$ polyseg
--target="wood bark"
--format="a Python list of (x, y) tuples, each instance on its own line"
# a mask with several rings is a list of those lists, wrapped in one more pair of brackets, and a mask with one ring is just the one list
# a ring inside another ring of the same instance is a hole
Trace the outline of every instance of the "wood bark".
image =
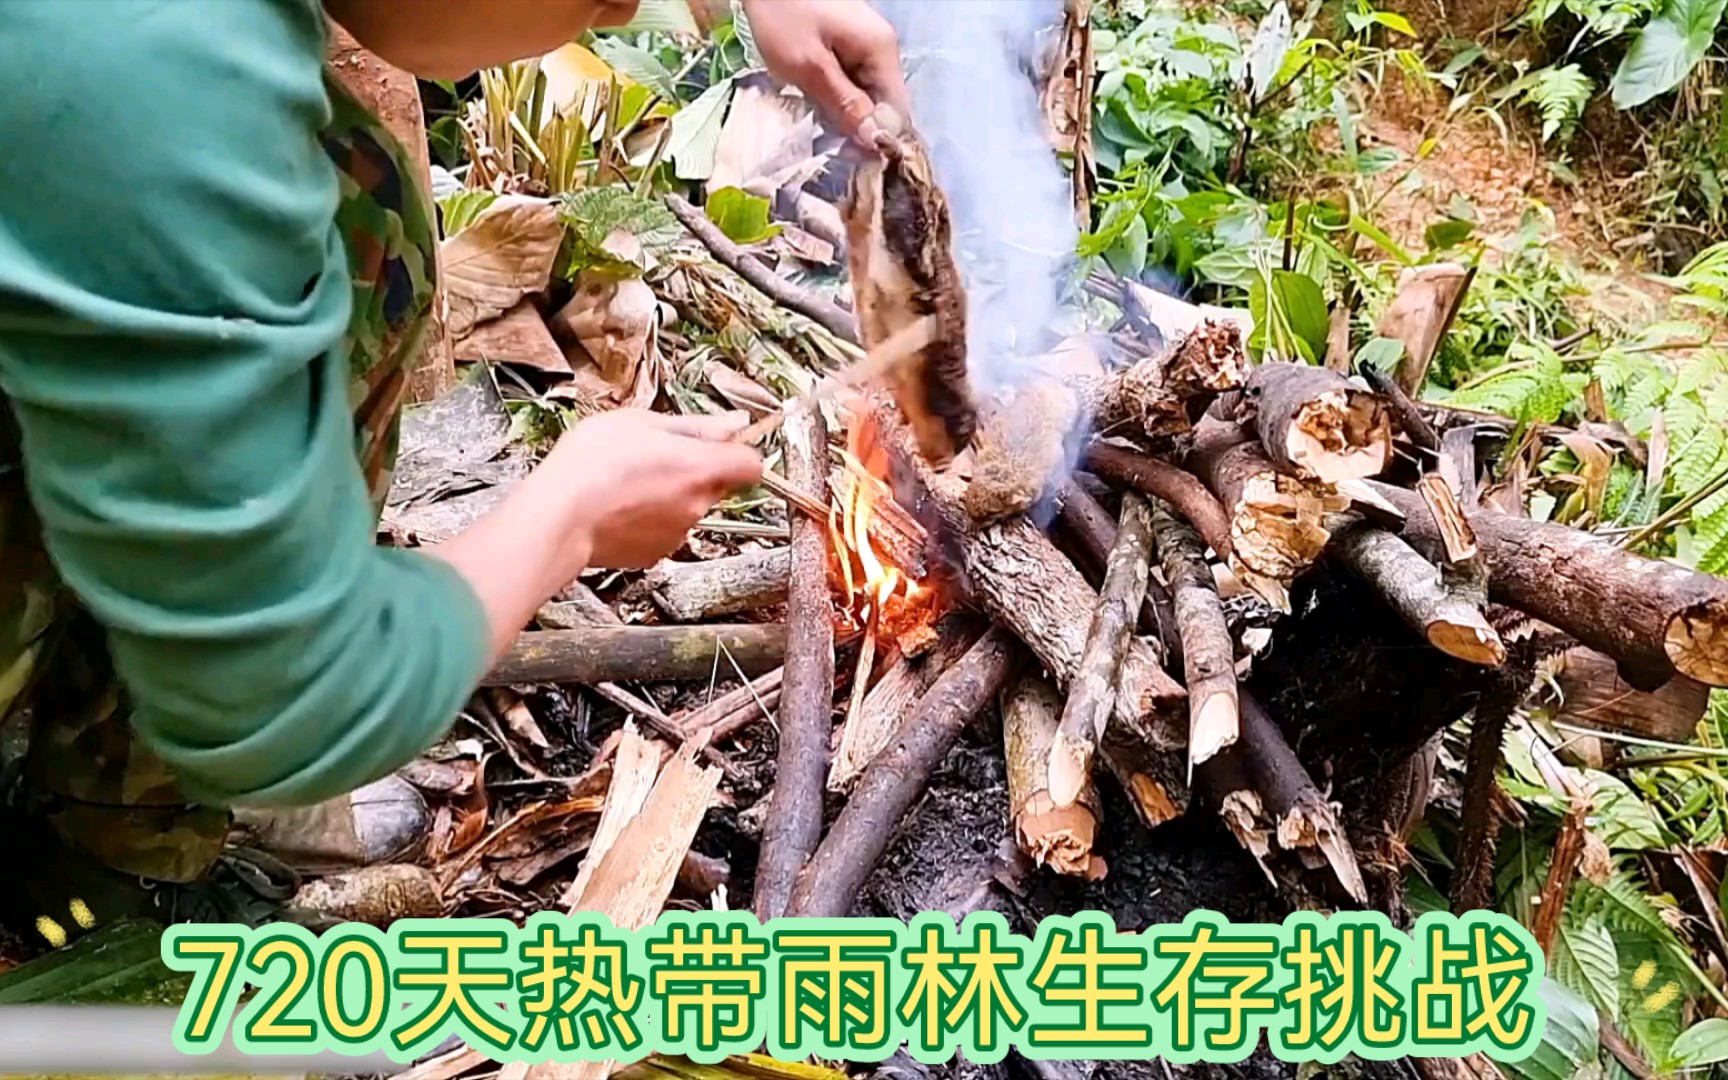
[(1152, 544), (1152, 516), (1146, 500), (1129, 493), (1124, 496), (1119, 530), (1107, 561), (1104, 581), (1075, 675), (1071, 679), (1056, 736), (1050, 747), (1048, 762), (1048, 790), (1058, 809), (1072, 807), (1090, 783), (1092, 762), (1113, 709), (1120, 669), (1133, 634), (1135, 618), (1145, 597)]
[(1018, 845), (1035, 863), (1066, 875), (1090, 878), (1103, 877), (1104, 861), (1093, 852), (1099, 810), (1096, 790), (1089, 779), (1069, 806), (1058, 806), (1050, 791), (1048, 765), (1060, 718), (1063, 701), (1053, 685), (1043, 676), (1032, 673), (1019, 675), (1004, 693), (1001, 704), (1010, 816)]
[[(1626, 552), (1604, 538), (1562, 525), (1519, 518), (1484, 510), (1468, 517), (1487, 569), (1490, 599), (1516, 608), (1567, 633), (1584, 644), (1615, 658), (1627, 683), (1648, 693), (1661, 687), (1678, 672), (1710, 686), (1728, 686), (1728, 580)], [(1432, 558), (1441, 558), (1444, 548), (1440, 531), (1419, 495), (1379, 483), (1374, 487), (1408, 516), (1403, 537)]]
[(728, 656), (748, 674), (759, 674), (781, 664), (786, 655), (787, 630), (783, 624), (762, 625), (715, 625), (680, 627), (614, 627), (551, 631), (531, 631), (520, 634), (508, 651), (480, 681), (483, 686), (553, 683), (592, 684), (625, 681), (666, 682), (709, 678), (718, 657)]
[(1551, 955), (1554, 937), (1566, 907), (1571, 888), (1578, 875), (1578, 868), (1583, 856), (1588, 826), (1587, 819), (1593, 807), (1591, 798), (1586, 792), (1574, 792), (1555, 840), (1548, 873), (1536, 905), (1532, 934), (1544, 955)]
[(829, 918), (846, 916), (863, 884), (886, 849), (901, 819), (923, 797), (932, 775), (954, 745), (968, 721), (992, 701), (1011, 675), (1017, 651), (1009, 633), (994, 627), (935, 683), (914, 711), (906, 716), (889, 748), (867, 769), (846, 807), (797, 880), (786, 914), (793, 917)]
[[(1102, 583), (1109, 552), (1115, 541), (1117, 523), (1101, 504), (1075, 482), (1069, 482), (1062, 490), (1058, 524), (1076, 562), (1089, 584), (1099, 587)], [(1181, 642), (1177, 635), (1171, 599), (1163, 584), (1150, 579), (1138, 622), (1139, 631), (1160, 650), (1159, 662), (1175, 674), (1181, 661)]]
[(1163, 501), (1197, 531), (1206, 544), (1222, 558), (1228, 558), (1232, 552), (1230, 519), (1224, 508), (1197, 476), (1154, 457), (1103, 443), (1093, 443), (1087, 450), (1084, 462), (1087, 469), (1111, 483), (1131, 488), (1145, 496)]
[(1240, 711), (1233, 642), (1199, 533), (1161, 504), (1153, 505), (1152, 532), (1163, 573), (1172, 594), (1177, 628), (1181, 639), (1189, 704), (1188, 756), (1191, 770), (1238, 741), (1240, 726)]
[[(754, 912), (762, 922), (784, 915), (796, 878), (820, 840), (834, 689), (834, 638), (828, 576), (829, 555), (826, 522), (794, 514), (792, 523), (791, 574), (788, 595), (788, 647), (778, 720), (780, 739), (773, 800), (767, 817), (755, 883)], [(790, 482), (827, 504), (828, 438), (820, 407), (805, 401), (788, 411), (784, 429)]]
[[(1031, 523), (1020, 517), (974, 530), (955, 477), (928, 469), (891, 412), (881, 407), (872, 414), (887, 448), (918, 489), (912, 513), (939, 529), (937, 540), (953, 553), (968, 596), (985, 612), (1013, 631), (1065, 689), (1077, 674), (1087, 632), (1086, 620), (1099, 598), (1070, 561)], [(1110, 728), (1105, 737), (1105, 760), (1129, 792), (1137, 812), (1149, 826), (1177, 817), (1187, 800), (1184, 736), (1186, 694), (1161, 668), (1154, 648), (1137, 638), (1126, 649)]]
[(1477, 601), (1445, 586), (1441, 571), (1396, 535), (1361, 523), (1334, 532), (1329, 549), (1342, 565), (1373, 587), (1413, 630), (1432, 646), (1459, 659), (1486, 666), (1498, 666), (1506, 660), (1506, 649)]
[(837, 793), (849, 792), (873, 760), (890, 744), (901, 721), (933, 683), (972, 646), (977, 636), (976, 628), (950, 617), (939, 627), (936, 645), (928, 652), (918, 657), (899, 656), (878, 681), (864, 695), (857, 709), (847, 716), (828, 777), (828, 790)]
[(732, 241), (699, 209), (678, 195), (667, 195), (665, 201), (675, 216), (709, 251), (715, 258), (780, 306), (811, 319), (840, 339), (855, 345), (861, 343), (856, 319), (849, 313), (807, 289), (779, 276), (754, 256)]
[[(326, 60), (334, 76), (355, 99), (376, 115), (389, 133), (399, 141), (414, 162), (414, 182), (427, 201), (428, 220), (436, 226), (436, 214), (431, 205), (430, 151), (416, 77), (387, 63), (365, 49), (341, 26), (330, 21)], [(410, 403), (428, 403), (455, 388), (457, 379), (446, 319), (441, 258), (435, 254), (437, 280), (429, 325), (421, 353), (410, 372), (407, 399)]]
[(1208, 792), (1229, 828), (1272, 877), (1271, 860), (1276, 849), (1298, 855), (1318, 853), (1347, 893), (1360, 903), (1367, 903), (1367, 888), (1349, 840), (1330, 803), (1323, 796), (1273, 720), (1249, 694), (1240, 694), (1241, 728), (1239, 740), (1198, 770), (1199, 782)]
[(1223, 506), (1229, 520), (1228, 560), (1232, 570), (1253, 588), (1259, 578), (1285, 584), (1318, 559), (1330, 536), (1323, 523), (1328, 513), (1348, 507), (1348, 500), (1327, 491), (1324, 487), (1282, 473), (1260, 445), (1232, 426), (1207, 422), (1198, 432), (1187, 463)]
[(664, 560), (648, 572), (642, 582), (661, 614), (674, 622), (689, 623), (760, 609), (786, 601), (792, 561), (791, 548), (751, 550), (732, 557), (688, 562)]
[(1255, 426), (1263, 448), (1278, 467), (1297, 478), (1331, 484), (1378, 475), (1390, 461), (1392, 440), (1389, 412), (1380, 397), (1359, 389), (1337, 372), (1306, 364), (1276, 362), (1259, 365), (1249, 378), (1244, 399), (1252, 403), (1255, 413)]

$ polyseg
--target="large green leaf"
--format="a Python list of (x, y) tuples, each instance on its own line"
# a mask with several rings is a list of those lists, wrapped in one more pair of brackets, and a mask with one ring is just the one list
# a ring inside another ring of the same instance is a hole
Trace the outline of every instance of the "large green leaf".
[(1554, 945), (1553, 976), (1610, 1016), (1619, 1013), (1619, 961), (1613, 935), (1599, 917), (1578, 918), (1569, 913), (1561, 922)]
[(700, 31), (687, 0), (639, 0), (634, 16), (627, 24), (617, 27), (597, 29), (598, 34), (633, 34), (649, 32), (661, 32), (692, 35), (698, 35)]
[(1272, 291), (1276, 302), (1296, 337), (1310, 349), (1307, 359), (1314, 360), (1324, 354), (1329, 330), (1329, 316), (1323, 292), (1320, 287), (1312, 278), (1294, 271), (1274, 270), (1272, 274)]
[(621, 75), (642, 86), (649, 87), (668, 99), (676, 99), (675, 77), (654, 54), (618, 38), (599, 38), (594, 43), (594, 52)]
[(1553, 979), (1542, 982), (1539, 992), (1546, 1007), (1547, 1018), (1541, 1041), (1529, 1057), (1514, 1063), (1498, 1063), (1498, 1068), (1514, 1080), (1571, 1080), (1584, 1066), (1598, 1061), (1599, 1023), (1595, 1008)]
[(1624, 57), (1612, 81), (1612, 98), (1616, 108), (1627, 109), (1640, 105), (1677, 87), (1706, 55), (1728, 4), (1728, 0), (1668, 0), (1663, 10), (1646, 25)]
[(769, 201), (765, 198), (753, 196), (736, 187), (727, 187), (711, 193), (706, 204), (706, 214), (730, 239), (741, 244), (754, 244), (771, 238), (781, 233), (781, 227), (771, 223)]
[(1678, 1067), (1694, 1067), (1728, 1061), (1728, 1019), (1708, 1018), (1690, 1027), (1675, 1040), (1670, 1051), (1670, 1056)]

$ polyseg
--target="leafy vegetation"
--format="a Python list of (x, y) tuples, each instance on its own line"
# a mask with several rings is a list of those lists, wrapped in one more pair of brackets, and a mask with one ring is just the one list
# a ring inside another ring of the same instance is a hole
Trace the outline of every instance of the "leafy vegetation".
[[(1578, 182), (1566, 153), (1602, 109), (1637, 121), (1661, 111), (1666, 125), (1646, 133), (1646, 168), (1627, 182), (1639, 215), (1724, 224), (1721, 177), (1728, 176), (1728, 110), (1713, 82), (1720, 58), (1723, 0), (1533, 0), (1487, 45), (1423, 39), (1405, 17), (1364, 0), (1303, 5), (1296, 15), (1280, 1), (1099, 0), (1094, 12), (1093, 140), (1098, 176), (1080, 269), (1113, 272), (1249, 311), (1258, 356), (1320, 362), (1336, 349), (1354, 366), (1392, 369), (1403, 347), (1375, 333), (1403, 273), (1413, 267), (1452, 261), (1475, 274), (1438, 355), (1422, 396), (1511, 419), (1502, 475), (1521, 479), (1532, 514), (1599, 530), (1642, 552), (1728, 574), (1728, 242), (1696, 250), (1663, 282), (1674, 292), (1665, 318), (1639, 326), (1595, 305), (1585, 272), (1555, 245), (1554, 212), (1534, 200), (1511, 227), (1485, 221), (1462, 197), (1412, 228), (1386, 213), (1389, 198), (1422, 182), (1423, 167), (1468, 116), (1483, 115), (1505, 132), (1523, 114), (1553, 154), (1553, 172)], [(662, 260), (675, 260), (679, 228), (653, 194), (712, 174), (722, 123), (742, 74), (761, 65), (742, 19), (723, 21), (702, 41), (652, 3), (648, 22), (608, 37), (590, 37), (538, 65), (518, 65), (484, 76), (463, 113), (469, 189), (441, 202), (449, 232), (479, 212), (504, 178), (559, 196), (570, 228), (559, 271), (638, 275)], [(1728, 997), (1704, 927), (1654, 870), (1672, 852), (1728, 847), (1728, 698), (1718, 695), (1691, 745), (1631, 746), (1619, 764), (1575, 770), (1594, 790), (1588, 825), (1603, 855), (1569, 896), (1553, 949), (1548, 1040), (1513, 1076), (1609, 1075), (1599, 1043), (1607, 1023), (1657, 1069), (1704, 1067), (1728, 1059)], [(712, 352), (727, 352), (737, 366), (779, 390), (819, 339), (779, 333), (786, 315), (685, 267), (689, 363), (665, 386), (695, 409), (691, 388)], [(1522, 811), (1503, 831), (1496, 893), (1502, 910), (1529, 920), (1571, 798), (1537, 767), (1528, 744), (1567, 742), (1540, 709), (1512, 726), (1503, 788)], [(706, 214), (743, 245), (772, 239), (768, 202), (734, 187), (709, 193)], [(1433, 114), (1413, 151), (1375, 141), (1371, 110), (1393, 90)], [(1414, 909), (1445, 905), (1421, 871), (1446, 867), (1451, 825), (1439, 814), (1415, 843)], [(1506, 37), (1540, 47), (1511, 62)]]
[[(1445, 128), (1410, 158), (1361, 138), (1373, 96), (1394, 79), (1413, 89), (1447, 88), (1454, 117), (1480, 101), (1531, 109), (1543, 140), (1563, 148), (1603, 90), (1596, 51), (1626, 49), (1608, 90), (1618, 108), (1644, 107), (1689, 79), (1706, 79), (1721, 4), (1537, 0), (1523, 13), (1521, 31), (1577, 23), (1577, 37), (1551, 63), (1494, 80), (1471, 73), (1481, 49), (1432, 72), (1408, 22), (1354, 0), (1292, 24), (1282, 5), (1266, 9), (1110, 3), (1099, 16), (1096, 134), (1100, 192), (1081, 252), (1119, 273), (1190, 289), (1205, 299), (1250, 309), (1257, 325), (1250, 347), (1262, 356), (1319, 361), (1335, 343), (1331, 315), (1350, 311), (1351, 363), (1391, 369), (1403, 350), (1372, 332), (1406, 268), (1446, 260), (1475, 268), (1475, 278), (1428, 376), (1425, 398), (1513, 419), (1506, 472), (1524, 471), (1531, 513), (1606, 532), (1643, 551), (1728, 575), (1728, 336), (1728, 242), (1706, 248), (1665, 282), (1674, 291), (1667, 319), (1632, 327), (1593, 307), (1582, 269), (1555, 253), (1555, 215), (1536, 203), (1506, 235), (1484, 234), (1472, 206), (1458, 201), (1416, 237), (1398, 236), (1376, 217), (1388, 193), (1415, 178)], [(1571, 892), (1553, 949), (1549, 1043), (1515, 1074), (1563, 1078), (1599, 1071), (1598, 1013), (1660, 1071), (1728, 1061), (1728, 1008), (1719, 967), (1706, 972), (1703, 931), (1655, 881), (1649, 861), (1677, 850), (1728, 843), (1728, 700), (1718, 693), (1694, 747), (1665, 748), (1671, 756), (1584, 774), (1596, 793), (1590, 825), (1608, 860)], [(1498, 893), (1503, 910), (1529, 921), (1569, 799), (1552, 788), (1527, 754), (1510, 745), (1506, 785), (1526, 817), (1502, 842)], [(1709, 177), (1728, 159), (1705, 145), (1688, 148), (1691, 176)], [(1648, 452), (1642, 463), (1609, 442), (1606, 427), (1634, 437)], [(1425, 854), (1444, 867), (1447, 847), (1430, 832)], [(1417, 878), (1412, 904), (1445, 904)], [(1561, 425), (1575, 434), (1545, 439), (1542, 425)]]

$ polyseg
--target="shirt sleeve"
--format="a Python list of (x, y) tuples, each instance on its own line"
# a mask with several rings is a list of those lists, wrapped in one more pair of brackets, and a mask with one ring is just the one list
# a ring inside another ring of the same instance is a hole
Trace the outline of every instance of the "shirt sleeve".
[(355, 450), (342, 341), (352, 304), (342, 241), (334, 225), (338, 180), (315, 135), (329, 112), (322, 80), (323, 24), (316, 0), (87, 0), (76, 5), (0, 0), (0, 146), (0, 386), (17, 414), (30, 493), (61, 577), (108, 631), (113, 659), (133, 702), (135, 726), (197, 799), (222, 803), (296, 804), (332, 797), (390, 772), (442, 736), (486, 667), (489, 648), (485, 615), (468, 584), (447, 565), (416, 553), (380, 549)]

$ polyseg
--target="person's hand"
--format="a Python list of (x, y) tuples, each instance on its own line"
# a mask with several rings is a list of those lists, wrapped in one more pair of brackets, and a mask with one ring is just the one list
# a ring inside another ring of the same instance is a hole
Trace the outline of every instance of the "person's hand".
[(863, 0), (744, 0), (743, 6), (758, 47), (770, 72), (802, 90), (843, 126), (847, 134), (868, 147), (876, 146), (882, 133), (872, 115), (875, 104), (885, 102), (905, 117), (910, 117), (910, 104), (904, 81), (897, 37), (889, 23)]
[(562, 437), (539, 471), (549, 473), (566, 486), (575, 516), (573, 534), (587, 548), (586, 565), (613, 569), (646, 568), (675, 550), (696, 523), (721, 497), (761, 479), (763, 465), (757, 450), (731, 440), (748, 422), (744, 416), (679, 417), (623, 408), (584, 419)]

